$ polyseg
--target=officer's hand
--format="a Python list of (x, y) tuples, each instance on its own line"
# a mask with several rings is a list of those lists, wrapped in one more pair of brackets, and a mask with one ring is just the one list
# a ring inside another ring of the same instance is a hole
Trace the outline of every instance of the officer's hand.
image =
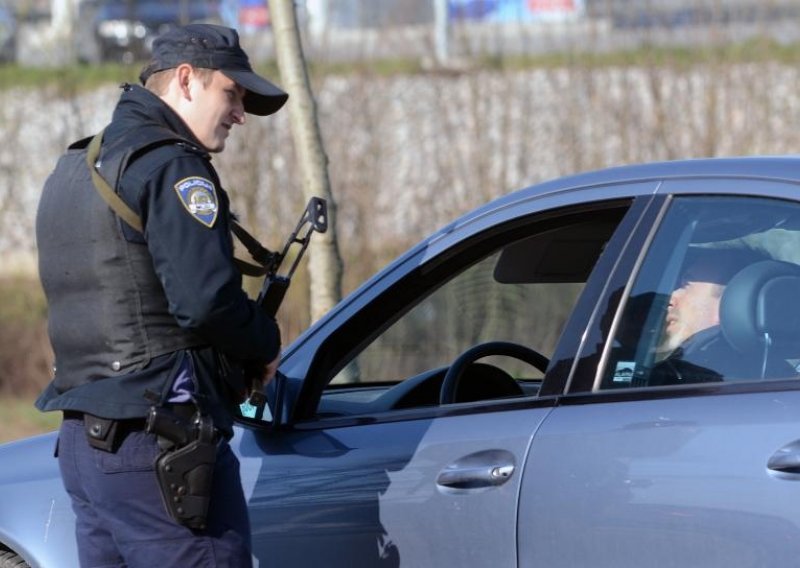
[(278, 367), (280, 363), (280, 353), (274, 360), (267, 364), (264, 370), (263, 385), (268, 385), (275, 376), (277, 372)]
[(247, 380), (248, 390), (244, 393), (239, 393), (242, 397), (242, 401), (248, 399), (255, 392), (262, 392), (265, 386), (275, 377), (280, 360), (279, 354), (274, 360), (268, 363), (248, 364), (245, 368), (245, 375)]

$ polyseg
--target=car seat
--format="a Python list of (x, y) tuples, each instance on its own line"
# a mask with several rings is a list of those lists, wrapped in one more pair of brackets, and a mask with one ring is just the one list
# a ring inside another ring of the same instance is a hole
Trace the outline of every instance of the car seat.
[(761, 378), (777, 378), (783, 376), (797, 376), (788, 360), (800, 357), (800, 274), (800, 266), (791, 263), (773, 260), (764, 260), (745, 267), (734, 276), (725, 288), (720, 305), (720, 323), (723, 335), (730, 345), (739, 352), (748, 356), (757, 357), (760, 364)]

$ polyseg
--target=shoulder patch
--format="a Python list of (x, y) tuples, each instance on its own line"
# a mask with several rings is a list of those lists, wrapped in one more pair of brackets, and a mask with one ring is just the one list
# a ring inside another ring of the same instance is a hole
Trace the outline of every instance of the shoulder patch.
[(184, 179), (175, 184), (174, 188), (179, 198), (186, 209), (194, 218), (203, 224), (208, 227), (213, 227), (217, 217), (219, 207), (216, 189), (213, 183), (209, 179), (193, 176)]

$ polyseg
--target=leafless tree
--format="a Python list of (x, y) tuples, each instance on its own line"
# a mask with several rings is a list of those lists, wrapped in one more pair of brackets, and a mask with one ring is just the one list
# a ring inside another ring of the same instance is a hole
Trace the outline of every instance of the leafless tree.
[(336, 207), (328, 174), (328, 160), (323, 146), (315, 102), (311, 88), (304, 56), (294, 3), (292, 0), (274, 0), (270, 5), (273, 22), (277, 59), (285, 87), (290, 94), (289, 105), (291, 125), (306, 197), (318, 196), (324, 198), (328, 205), (328, 231), (313, 242), (309, 254), (310, 294), (311, 318), (315, 321), (337, 303), (341, 297), (342, 262), (338, 247), (336, 231)]

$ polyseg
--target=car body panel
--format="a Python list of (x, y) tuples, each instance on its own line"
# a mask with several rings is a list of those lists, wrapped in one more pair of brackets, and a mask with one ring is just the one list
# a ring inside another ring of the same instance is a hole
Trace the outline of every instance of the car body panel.
[(592, 557), (594, 567), (643, 566), (752, 567), (791, 565), (800, 553), (798, 473), (781, 479), (766, 467), (771, 456), (800, 437), (800, 391), (774, 393), (711, 394), (706, 396), (604, 402), (601, 397), (591, 403), (562, 405), (550, 415), (537, 434), (526, 467), (520, 498), (520, 566), (574, 567)]
[[(305, 429), (274, 436), (245, 431), (238, 448), (246, 470), (252, 461), (261, 464), (257, 478), (245, 481), (253, 527), (254, 554), (262, 563), (289, 566), (425, 566), (460, 565), (465, 566), (516, 565), (515, 533), (520, 472), (533, 434), (551, 407), (530, 408), (529, 404), (517, 410), (347, 426), (337, 428)], [(484, 484), (485, 470), (512, 463), (513, 467), (506, 481), (498, 485)], [(475, 476), (452, 488), (440, 483), (439, 477), (447, 470)]]
[(33, 567), (52, 567), (77, 568), (77, 549), (74, 533), (74, 518), (69, 497), (63, 487), (57, 461), (54, 457), (57, 436), (54, 432), (0, 446), (0, 530), (0, 544), (4, 545), (23, 557)]

